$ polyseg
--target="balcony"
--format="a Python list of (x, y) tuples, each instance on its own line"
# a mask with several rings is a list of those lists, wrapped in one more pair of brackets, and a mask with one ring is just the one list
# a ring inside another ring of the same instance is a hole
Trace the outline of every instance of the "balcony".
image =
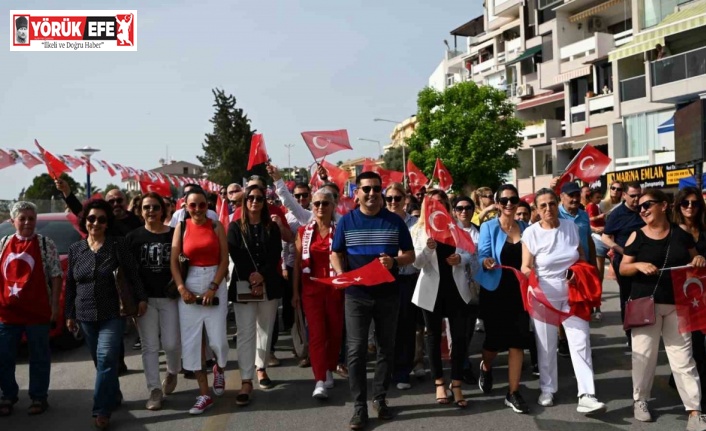
[(630, 78), (620, 81), (620, 101), (625, 102), (646, 97), (645, 75), (641, 75), (634, 77)]
[(446, 50), (446, 58), (447, 60), (451, 60), (457, 57), (459, 57), (466, 54), (466, 52), (454, 49), (449, 49), (451, 50)]
[(615, 46), (616, 48), (626, 44), (632, 41), (633, 39), (633, 34), (634, 32), (632, 28), (631, 29), (618, 33), (614, 35), (614, 40)]
[(519, 13), (522, 0), (491, 0), (494, 1), (494, 12), (495, 16), (510, 17), (519, 17)]
[(523, 148), (527, 149), (533, 146), (550, 143), (551, 138), (560, 137), (562, 136), (562, 125), (560, 120), (554, 120), (548, 119), (532, 123), (528, 123), (525, 128), (519, 133), (523, 140)]
[(705, 47), (651, 62), (652, 78), (652, 86), (658, 86), (706, 74), (706, 47)]
[(516, 38), (505, 42), (505, 62), (510, 61), (514, 59), (519, 56), (522, 51), (521, 46), (522, 46), (521, 42), (521, 38)]
[[(615, 39), (613, 35), (605, 33), (595, 33), (590, 37), (560, 48), (560, 59), (562, 63), (566, 63), (581, 60), (581, 66), (586, 63), (602, 57), (608, 56), (608, 53), (615, 48)], [(565, 69), (564, 65), (562, 64), (562, 73), (569, 71), (569, 68)]]
[(610, 94), (605, 94), (597, 95), (588, 99), (588, 109), (591, 114), (603, 112), (609, 110), (613, 110), (614, 104), (614, 97), (612, 93)]
[(516, 179), (518, 191), (521, 197), (527, 194), (534, 193), (538, 190), (542, 188), (549, 187), (551, 181), (554, 175), (549, 174), (547, 175), (539, 175), (535, 177), (524, 178), (520, 178)]
[(497, 64), (495, 58), (490, 58), (482, 62), (474, 65), (473, 65), (471, 69), (471, 74), (474, 76), (490, 71)]

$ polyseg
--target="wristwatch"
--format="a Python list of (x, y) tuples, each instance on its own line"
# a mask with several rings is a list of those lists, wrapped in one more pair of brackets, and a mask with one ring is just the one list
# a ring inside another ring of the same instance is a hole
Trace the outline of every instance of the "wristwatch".
[(215, 292), (218, 291), (219, 287), (219, 284), (215, 283), (216, 282), (211, 282), (209, 286), (209, 289)]

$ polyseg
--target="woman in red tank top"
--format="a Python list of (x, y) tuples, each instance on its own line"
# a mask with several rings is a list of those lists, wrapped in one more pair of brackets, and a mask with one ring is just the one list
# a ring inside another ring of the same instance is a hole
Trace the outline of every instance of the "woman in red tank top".
[[(334, 383), (332, 372), (336, 370), (343, 331), (343, 291), (319, 283), (311, 278), (327, 278), (335, 275), (331, 267), (329, 258), (336, 224), (332, 221), (333, 212), (335, 207), (333, 194), (326, 189), (320, 189), (313, 194), (312, 205), (314, 220), (304, 226), (300, 227), (296, 241), (296, 253), (293, 282), (294, 290), (292, 304), (295, 308), (299, 306), (301, 298), (309, 329), (309, 349), (312, 368), (316, 382), (312, 397), (322, 399), (328, 398), (327, 389), (332, 388)], [(302, 281), (301, 294), (298, 289), (300, 277)]]
[[(207, 218), (207, 202), (205, 192), (201, 189), (191, 189), (185, 196), (188, 218), (176, 227), (173, 238), (171, 256), (171, 272), (180, 294), (179, 311), (183, 366), (185, 370), (194, 371), (199, 385), (200, 395), (189, 413), (193, 415), (200, 414), (212, 405), (206, 373), (202, 369), (201, 358), (202, 332), (205, 325), (209, 345), (216, 356), (217, 362), (213, 368), (214, 381), (213, 392), (219, 396), (224, 393), (225, 381), (223, 369), (227, 362), (229, 348), (226, 334), (227, 296), (225, 279), (228, 269), (228, 254), (225, 230), (221, 224)], [(179, 265), (179, 254), (185, 255), (189, 260), (189, 269), (185, 281), (181, 275)], [(219, 303), (214, 305), (216, 297)]]

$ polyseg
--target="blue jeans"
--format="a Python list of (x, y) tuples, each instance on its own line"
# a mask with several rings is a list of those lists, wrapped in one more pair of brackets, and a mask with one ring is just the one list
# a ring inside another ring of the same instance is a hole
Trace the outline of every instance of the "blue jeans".
[(96, 365), (96, 378), (94, 394), (93, 416), (100, 416), (109, 417), (116, 406), (120, 392), (118, 374), (120, 347), (122, 343), (124, 327), (124, 319), (120, 318), (92, 322), (79, 322), (84, 333), (87, 346)]
[(0, 323), (0, 387), (3, 399), (14, 400), (18, 398), (19, 388), (15, 378), (16, 358), (22, 335), (26, 333), (30, 357), (29, 366), (29, 395), (32, 400), (47, 400), (51, 368), (49, 338), (50, 324), (24, 325), (16, 325)]

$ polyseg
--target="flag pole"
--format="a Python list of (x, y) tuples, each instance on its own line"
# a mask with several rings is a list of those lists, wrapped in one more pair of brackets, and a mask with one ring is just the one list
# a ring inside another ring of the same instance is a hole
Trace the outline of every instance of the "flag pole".
[(581, 148), (576, 154), (570, 162), (565, 168), (562, 173), (562, 174), (568, 170), (576, 161), (578, 156), (583, 150), (588, 143), (585, 143)]

